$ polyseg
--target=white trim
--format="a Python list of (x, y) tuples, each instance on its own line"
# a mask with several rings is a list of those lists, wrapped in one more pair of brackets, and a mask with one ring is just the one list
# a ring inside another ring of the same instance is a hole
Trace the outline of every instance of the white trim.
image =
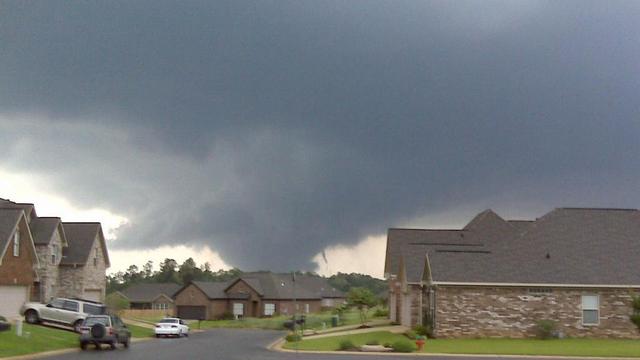
[(583, 288), (625, 288), (632, 289), (636, 288), (640, 289), (640, 285), (630, 285), (622, 284), (618, 285), (614, 284), (573, 284), (551, 283), (502, 283), (480, 282), (453, 282), (435, 281), (431, 284), (436, 285), (467, 286), (485, 286), (508, 287), (548, 287)]

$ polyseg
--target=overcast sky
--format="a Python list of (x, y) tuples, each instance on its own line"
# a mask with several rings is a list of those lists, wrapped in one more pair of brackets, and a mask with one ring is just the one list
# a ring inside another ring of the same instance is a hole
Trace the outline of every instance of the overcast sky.
[[(475, 213), (491, 207), (506, 217), (533, 218), (559, 206), (639, 207), (640, 151), (640, 4), (636, 1), (286, 1), (231, 1), (82, 1), (1, 1), (0, 11), (0, 197), (67, 206), (68, 219), (88, 210), (109, 224), (110, 251), (140, 255), (127, 261), (143, 264), (144, 251), (181, 247), (200, 254), (209, 250), (219, 263), (244, 269), (359, 271), (381, 276), (386, 228), (397, 226), (462, 226)], [(328, 265), (317, 256), (326, 249)]]

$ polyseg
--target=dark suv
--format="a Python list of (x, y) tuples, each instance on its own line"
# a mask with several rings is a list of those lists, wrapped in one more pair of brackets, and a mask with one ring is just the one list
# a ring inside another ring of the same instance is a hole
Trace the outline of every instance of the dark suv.
[(88, 344), (94, 344), (97, 349), (101, 349), (101, 344), (109, 344), (111, 349), (115, 349), (117, 344), (120, 343), (126, 348), (130, 346), (131, 333), (127, 327), (118, 316), (112, 315), (89, 315), (84, 321), (80, 329), (80, 346), (82, 350), (86, 349)]

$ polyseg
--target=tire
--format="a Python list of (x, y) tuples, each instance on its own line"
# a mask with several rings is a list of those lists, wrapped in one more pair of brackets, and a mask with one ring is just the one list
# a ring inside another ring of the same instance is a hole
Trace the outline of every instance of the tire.
[(116, 347), (117, 343), (118, 342), (114, 341), (110, 343), (109, 343), (111, 351), (112, 350), (116, 350)]
[(83, 350), (83, 351), (87, 349), (87, 343), (85, 342), (81, 342), (80, 345), (81, 350)]
[(28, 310), (25, 314), (25, 321), (30, 324), (38, 324), (40, 321), (39, 317), (36, 311), (34, 310)]
[(79, 333), (81, 332), (81, 328), (83, 321), (84, 320), (78, 320), (73, 323), (73, 328), (74, 332)]
[(123, 344), (124, 348), (127, 349), (130, 347), (130, 338), (131, 337), (127, 338), (125, 342)]
[(159, 334), (155, 334), (155, 336), (156, 338), (160, 338), (160, 335)]

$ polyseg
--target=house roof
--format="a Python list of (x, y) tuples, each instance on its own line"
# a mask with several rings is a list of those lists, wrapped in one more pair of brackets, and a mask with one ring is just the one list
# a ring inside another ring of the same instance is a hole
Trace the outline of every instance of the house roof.
[(163, 294), (172, 300), (174, 294), (180, 289), (180, 285), (173, 283), (142, 283), (132, 285), (119, 292), (123, 295), (131, 302), (151, 302)]
[(89, 259), (92, 246), (96, 238), (101, 242), (102, 249), (107, 267), (110, 266), (110, 263), (106, 246), (100, 223), (96, 222), (62, 222), (68, 245), (63, 251), (63, 257), (60, 265), (85, 265)]
[[(640, 211), (633, 209), (558, 208), (533, 221), (505, 221), (492, 211), (479, 214), (461, 231), (475, 246), (461, 246), (453, 243), (445, 244), (441, 242), (442, 233), (414, 230), (390, 230), (388, 237), (387, 262), (389, 273), (397, 273), (398, 257), (404, 257), (408, 282), (420, 282), (425, 269), (425, 258), (428, 257), (432, 280), (438, 282), (562, 284), (607, 285), (640, 285), (640, 274), (635, 269), (640, 252)], [(421, 237), (422, 244), (405, 239)]]
[(23, 210), (15, 208), (0, 208), (0, 262), (3, 257), (8, 246), (8, 245), (12, 238), (11, 236), (23, 215)]
[(33, 218), (37, 216), (35, 212), (35, 208), (34, 204), (30, 203), (17, 203), (7, 199), (0, 198), (0, 207), (5, 208), (15, 208), (24, 210), (25, 214), (25, 215), (30, 216)]
[[(0, 265), (5, 255), (17, 226), (19, 226), (20, 222), (23, 218), (26, 223), (26, 217), (22, 208), (10, 207), (12, 208), (0, 208)], [(27, 231), (26, 236), (21, 236), (22, 241), (29, 241), (31, 250), (33, 255), (34, 261), (37, 266), (39, 263), (35, 247), (30, 231)]]
[(48, 245), (53, 238), (54, 233), (56, 229), (60, 229), (62, 243), (66, 245), (66, 238), (62, 227), (60, 218), (54, 217), (38, 217), (33, 219), (30, 224), (30, 228), (34, 241), (34, 245)]
[(239, 293), (231, 293), (228, 291), (230, 287), (239, 281), (243, 281), (257, 292), (262, 298), (274, 300), (281, 299), (295, 299), (306, 300), (328, 298), (341, 298), (345, 297), (344, 293), (335, 289), (328, 284), (327, 280), (323, 278), (304, 275), (297, 275), (295, 282), (295, 290), (291, 274), (279, 274), (268, 272), (257, 272), (255, 273), (246, 273), (237, 278), (224, 282), (209, 282), (193, 281), (192, 283), (199, 288), (211, 299), (218, 299), (237, 298), (242, 295)]

